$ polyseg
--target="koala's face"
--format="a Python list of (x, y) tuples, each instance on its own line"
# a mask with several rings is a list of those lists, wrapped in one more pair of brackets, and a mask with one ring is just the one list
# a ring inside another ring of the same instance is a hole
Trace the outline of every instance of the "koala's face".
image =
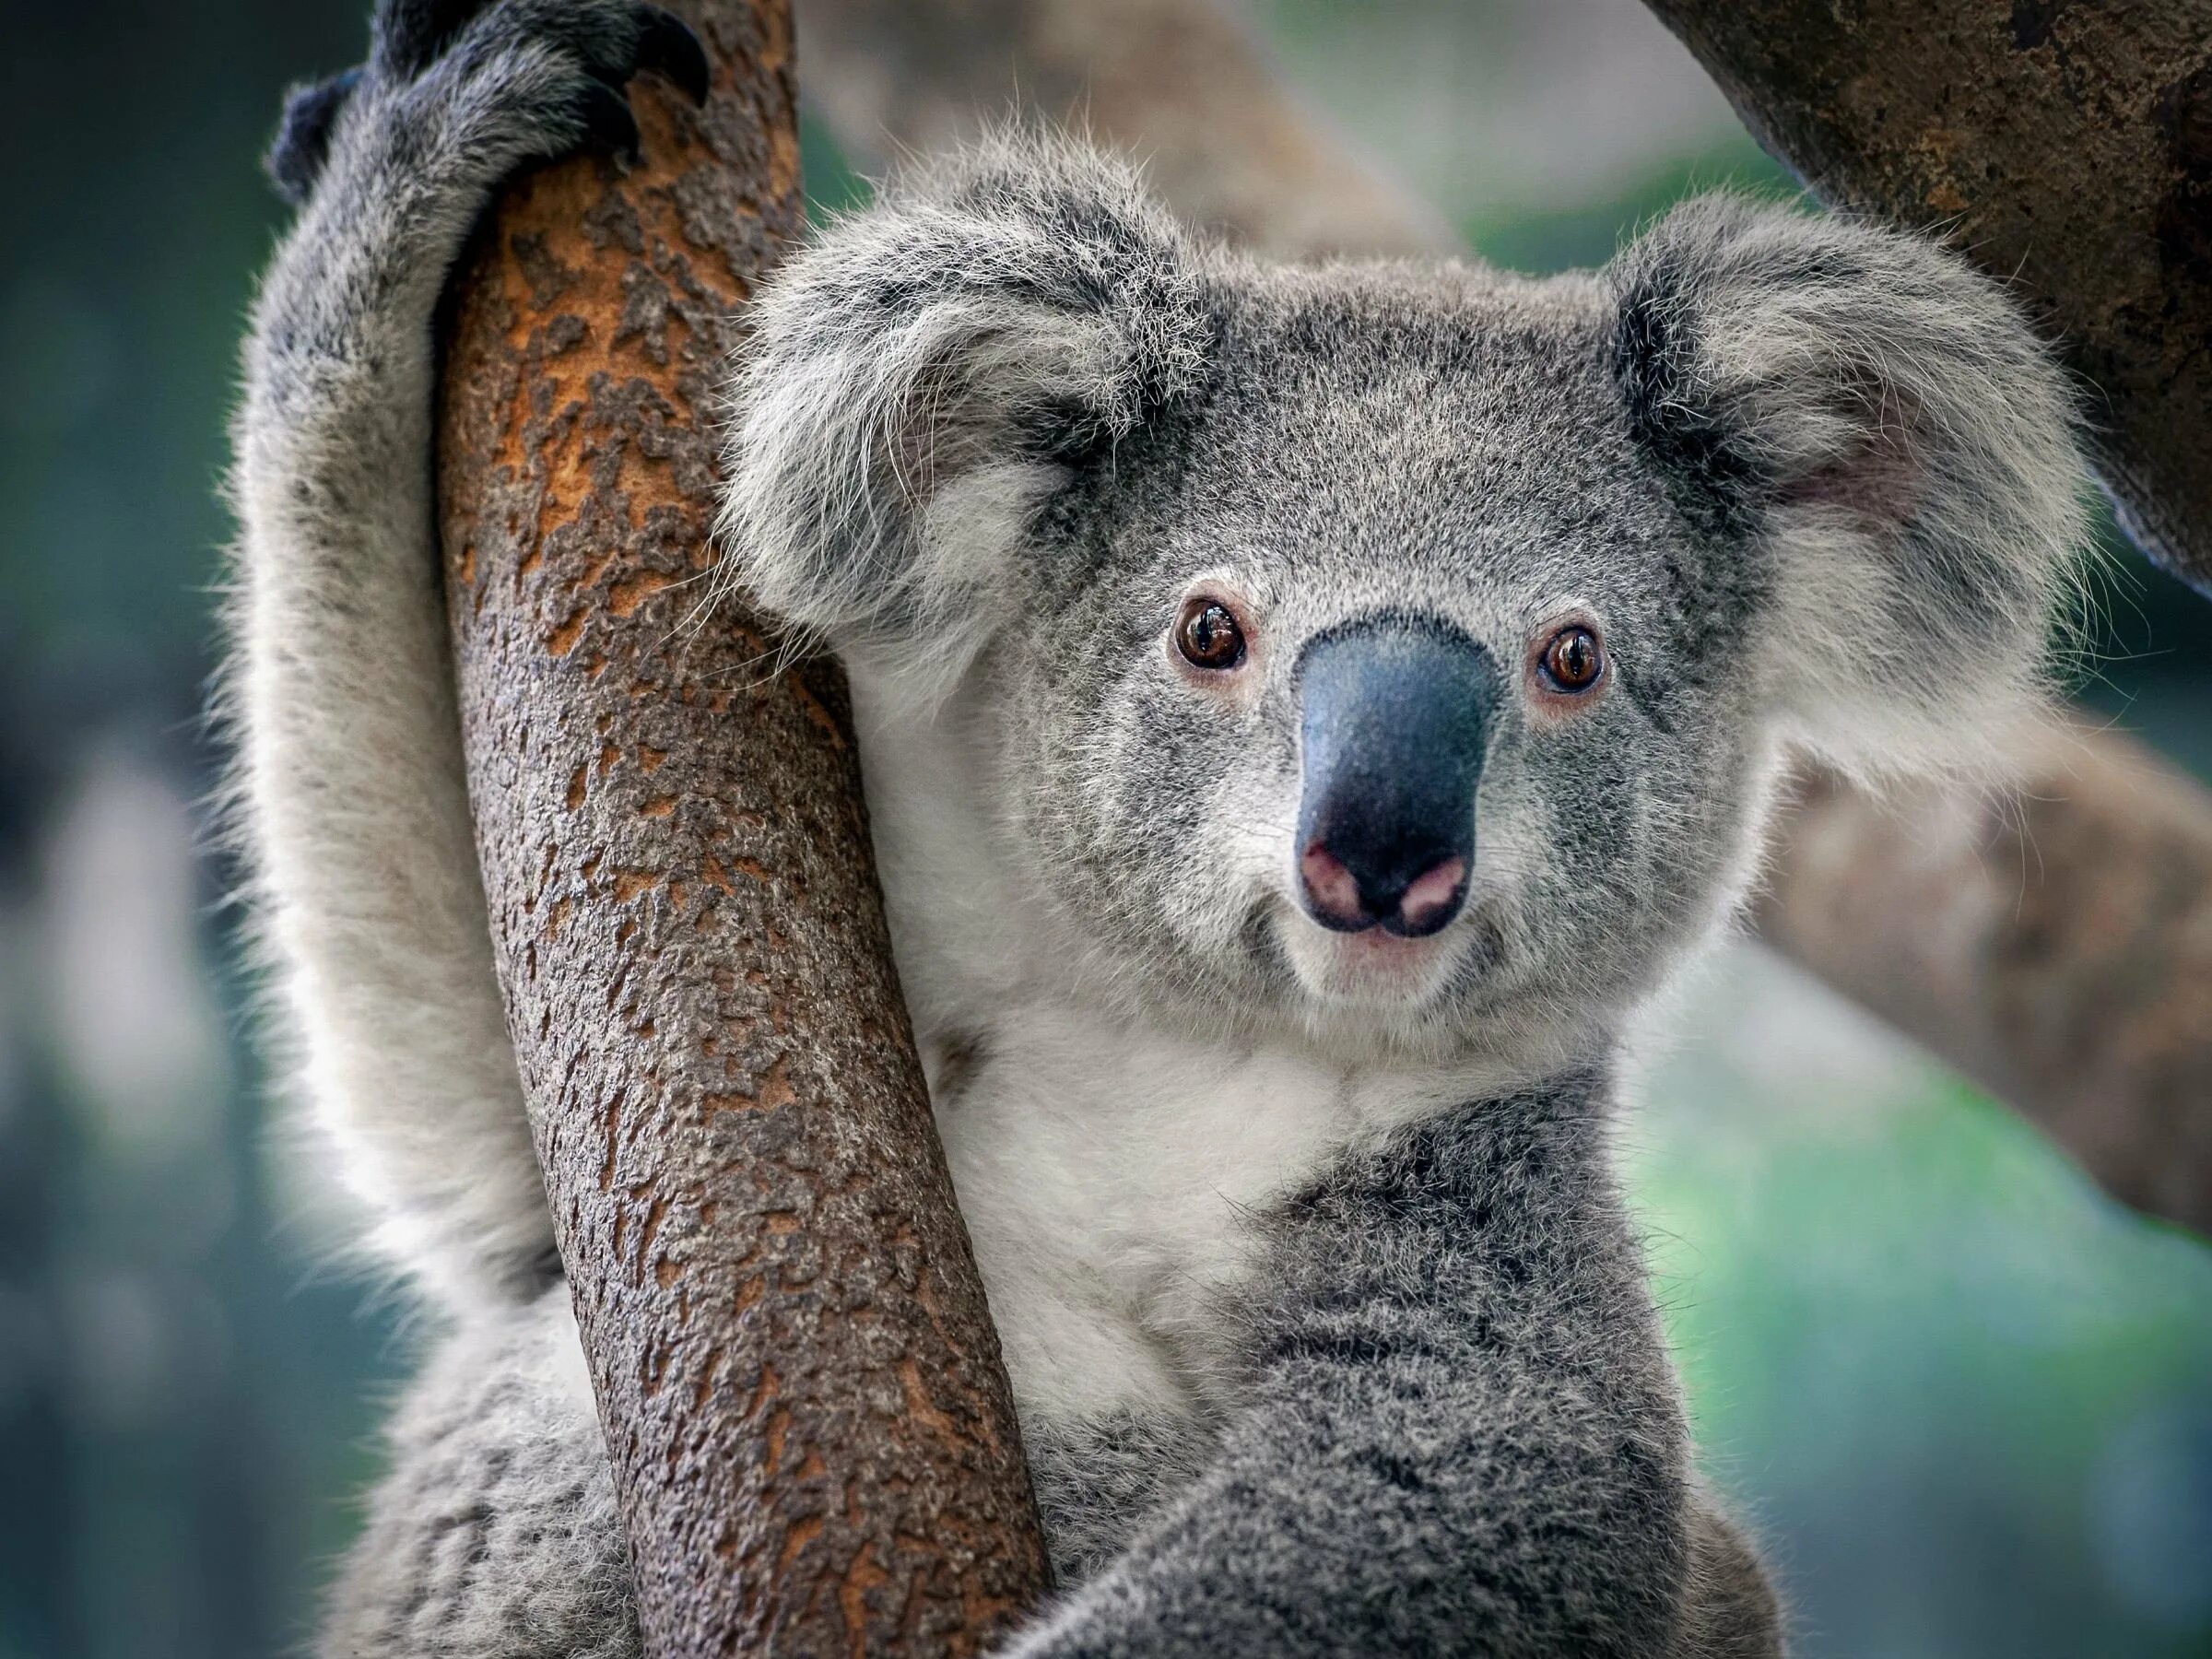
[(965, 680), (984, 711), (1026, 886), (1070, 920), (1118, 982), (1242, 1021), (1288, 1022), (1432, 1052), (1465, 1044), (1524, 1052), (1606, 1022), (1711, 921), (1738, 883), (1778, 737), (1880, 765), (1940, 754), (2034, 693), (2042, 625), (2080, 534), (2079, 479), (2062, 385), (1999, 294), (1932, 246), (1888, 233), (1724, 203), (1683, 210), (1605, 274), (1533, 282), (1463, 269), (1267, 268), (1193, 246), (1115, 168), (1077, 151), (1004, 148), (850, 223), (799, 261), (762, 305), (733, 451), (729, 545), (740, 576), (769, 608), (909, 675), (917, 698)]
[(1127, 439), (1055, 502), (1004, 596), (1015, 621), (981, 652), (1018, 820), (1053, 893), (1115, 951), (1171, 991), (1331, 1030), (1347, 1025), (1427, 1047), (1543, 1030), (1616, 1007), (1709, 918), (1737, 869), (1766, 742), (1746, 624), (1759, 600), (1756, 577), (1708, 564), (1614, 392), (1606, 296), (1588, 278), (1537, 285), (1472, 276), (1283, 274), (1221, 290), (1205, 392)]

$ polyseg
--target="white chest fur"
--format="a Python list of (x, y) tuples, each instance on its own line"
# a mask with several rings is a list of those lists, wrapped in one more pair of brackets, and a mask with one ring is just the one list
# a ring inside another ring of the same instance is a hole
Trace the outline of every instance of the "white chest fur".
[(1462, 1075), (1337, 1065), (1311, 1051), (1204, 1038), (1112, 1010), (1081, 991), (1058, 923), (1018, 899), (983, 763), (955, 709), (927, 724), (902, 713), (860, 672), (853, 688), (877, 850), (901, 977), (929, 1072), (940, 1131), (1024, 1414), (1081, 1417), (1118, 1406), (1189, 1411), (1208, 1394), (1220, 1349), (1215, 1299), (1244, 1265), (1253, 1241), (1252, 1211), (1292, 1189), (1347, 1142), (1466, 1096), (1473, 1080)]

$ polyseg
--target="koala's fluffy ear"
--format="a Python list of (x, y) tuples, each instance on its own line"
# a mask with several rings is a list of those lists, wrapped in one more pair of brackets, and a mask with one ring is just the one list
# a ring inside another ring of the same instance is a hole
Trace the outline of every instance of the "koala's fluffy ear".
[(1758, 591), (1758, 651), (1794, 735), (1858, 771), (1975, 762), (1991, 738), (2042, 703), (2053, 614), (2070, 595), (2087, 535), (2087, 480), (2067, 384), (2002, 289), (1930, 241), (1842, 218), (1816, 218), (1721, 195), (1682, 206), (1620, 256), (1609, 273), (1619, 308), (1614, 367), (1636, 435), (1681, 486), (1677, 497), (1717, 535), (1746, 548), (1745, 585)]
[(987, 589), (1024, 542), (1041, 505), (1080, 468), (1197, 382), (1208, 335), (1193, 247), (1124, 166), (1072, 144), (1011, 135), (894, 184), (870, 207), (841, 221), (784, 266), (754, 305), (752, 339), (736, 390), (722, 537), (728, 575), (767, 610), (806, 633), (945, 681), (965, 663), (1003, 610)]

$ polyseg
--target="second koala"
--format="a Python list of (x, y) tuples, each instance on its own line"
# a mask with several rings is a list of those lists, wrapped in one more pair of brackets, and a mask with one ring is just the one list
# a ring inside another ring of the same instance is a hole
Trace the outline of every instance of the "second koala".
[[(1775, 1654), (1783, 1636), (1756, 1558), (1695, 1480), (1681, 1402), (1606, 1146), (1624, 1031), (1739, 901), (1783, 755), (1802, 744), (1865, 770), (1961, 764), (2039, 703), (2044, 631), (2082, 536), (2081, 475), (2064, 384), (2001, 292), (1929, 242), (1722, 198), (1679, 208), (1603, 272), (1535, 280), (1463, 265), (1267, 265), (1185, 232), (1120, 164), (1069, 144), (1008, 138), (900, 181), (789, 262), (759, 300), (737, 382), (724, 527), (726, 582), (848, 664), (896, 948), (951, 1167), (991, 1299), (1065, 1594), (1016, 1645), (1020, 1654)], [(426, 910), (379, 891), (377, 826), (319, 822), (309, 783), (333, 778), (442, 818), (410, 844), (468, 847), (450, 700), (394, 693), (371, 766), (349, 739), (345, 702), (389, 660), (438, 661), (427, 498), (430, 312), (469, 220), (508, 168), (581, 140), (647, 48), (690, 65), (649, 7), (507, 2), (453, 20), (450, 43), (406, 41), (405, 6), (288, 164), (310, 206), (263, 293), (241, 433), (242, 725), (262, 890), (324, 1112), (455, 1330), (396, 1424), (395, 1464), (340, 1591), (327, 1651), (355, 1655), (634, 1653), (621, 1541), (522, 1119), (479, 917), (464, 894)], [(404, 1027), (454, 1065), (393, 1073), (383, 1047)], [(440, 1553), (457, 1512), (547, 1524), (483, 1526), (465, 1560)]]

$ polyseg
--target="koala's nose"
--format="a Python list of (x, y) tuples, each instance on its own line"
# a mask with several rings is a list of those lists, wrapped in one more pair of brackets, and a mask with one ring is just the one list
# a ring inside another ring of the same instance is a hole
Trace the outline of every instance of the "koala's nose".
[(1301, 795), (1295, 872), (1305, 908), (1324, 926), (1353, 932), (1375, 925), (1400, 936), (1419, 937), (1441, 930), (1462, 908), (1474, 859), (1476, 798), (1498, 677), (1487, 651), (1446, 624), (1382, 618), (1331, 630), (1309, 644), (1300, 661)]

